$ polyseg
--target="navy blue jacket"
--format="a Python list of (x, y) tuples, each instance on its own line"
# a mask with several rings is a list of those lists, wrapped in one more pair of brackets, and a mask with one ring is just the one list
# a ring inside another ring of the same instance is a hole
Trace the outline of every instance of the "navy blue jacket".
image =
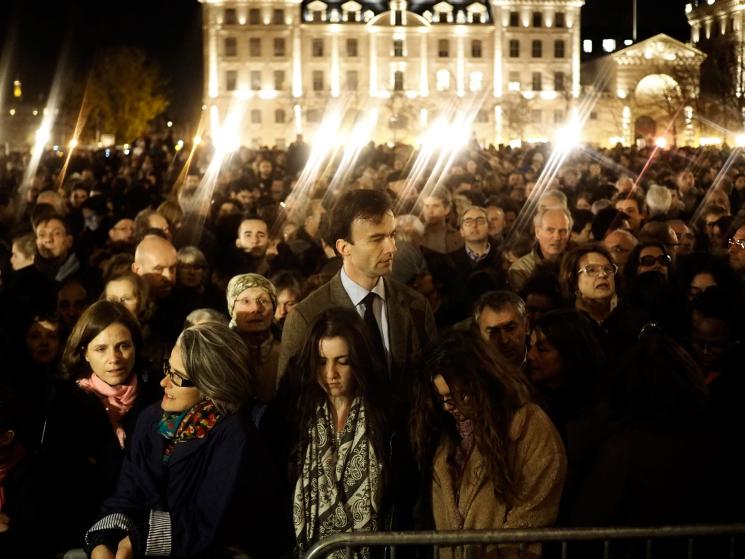
[(153, 554), (174, 557), (208, 557), (216, 551), (229, 545), (238, 545), (253, 557), (276, 556), (281, 548), (282, 516), (277, 497), (279, 484), (250, 420), (242, 414), (233, 414), (222, 419), (205, 438), (191, 440), (177, 445), (168, 463), (162, 461), (166, 440), (157, 430), (162, 411), (158, 403), (143, 411), (138, 421), (128, 454), (124, 462), (115, 494), (103, 503), (101, 519), (86, 534), (87, 551), (102, 543), (115, 550), (119, 540), (129, 534), (136, 558)]

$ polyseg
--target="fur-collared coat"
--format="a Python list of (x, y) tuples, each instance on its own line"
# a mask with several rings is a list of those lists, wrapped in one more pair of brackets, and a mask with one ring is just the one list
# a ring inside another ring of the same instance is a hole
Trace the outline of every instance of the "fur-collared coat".
[[(560, 436), (546, 414), (536, 404), (527, 404), (515, 413), (509, 431), (509, 460), (516, 489), (516, 501), (510, 506), (495, 496), (493, 482), (488, 478), (484, 457), (475, 446), (466, 464), (459, 488), (455, 488), (449, 458), (454, 452), (454, 443), (447, 438), (442, 441), (435, 455), (432, 488), (432, 501), (435, 530), (462, 530), (514, 528), (538, 528), (552, 525), (557, 517), (567, 467), (565, 451)], [(444, 549), (440, 550), (440, 558), (463, 557), (462, 548)]]

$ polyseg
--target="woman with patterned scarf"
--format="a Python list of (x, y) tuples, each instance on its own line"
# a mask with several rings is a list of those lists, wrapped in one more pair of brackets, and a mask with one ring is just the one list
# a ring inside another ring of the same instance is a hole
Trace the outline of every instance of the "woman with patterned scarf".
[[(411, 425), (411, 436), (423, 478), (429, 488), (424, 494), (436, 530), (467, 530), (517, 528), (535, 528), (549, 526), (556, 520), (566, 471), (565, 451), (559, 434), (545, 413), (530, 400), (528, 388), (517, 370), (499, 356), (491, 345), (469, 332), (452, 332), (433, 349), (424, 366), (425, 374), (417, 391)], [(440, 559), (487, 556), (522, 557), (515, 548), (500, 549), (498, 555), (493, 547), (468, 549), (457, 547), (440, 549)], [(528, 547), (525, 557), (540, 556), (540, 546)]]
[(241, 410), (253, 396), (253, 374), (249, 368), (248, 352), (240, 337), (225, 325), (214, 322), (206, 322), (184, 329), (164, 365), (164, 377), (160, 384), (164, 392), (161, 402), (151, 406), (142, 413), (123, 466), (116, 493), (104, 502), (102, 515), (85, 536), (85, 548), (93, 559), (123, 559), (148, 556), (185, 557), (215, 557), (233, 545), (255, 557), (265, 557), (282, 548), (278, 541), (282, 524), (281, 511), (275, 504), (278, 485), (266, 454), (259, 443), (252, 422)]
[[(335, 533), (382, 530), (387, 529), (391, 511), (389, 485), (391, 473), (391, 437), (386, 422), (386, 405), (383, 400), (386, 368), (377, 361), (362, 320), (354, 310), (338, 308), (325, 311), (311, 326), (308, 337), (293, 368), (300, 381), (298, 407), (298, 426), (300, 430), (294, 456), (296, 465), (293, 506), (293, 518), (298, 554), (302, 554), (316, 541)], [(363, 548), (360, 552), (361, 557), (369, 557), (369, 549)]]
[(113, 492), (129, 440), (140, 412), (157, 398), (157, 380), (151, 377), (141, 361), (142, 339), (139, 324), (133, 315), (120, 303), (99, 300), (84, 311), (69, 336), (63, 355), (63, 369), (71, 387), (62, 393), (50, 407), (45, 426), (44, 449), (53, 468), (55, 497), (52, 501), (64, 507), (54, 528), (59, 531), (59, 546), (79, 545), (79, 536), (95, 518), (102, 500)]

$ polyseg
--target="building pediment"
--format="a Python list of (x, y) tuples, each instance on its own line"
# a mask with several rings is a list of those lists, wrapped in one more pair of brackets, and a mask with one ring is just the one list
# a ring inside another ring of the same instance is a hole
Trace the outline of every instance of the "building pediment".
[(433, 10), (436, 12), (448, 13), (453, 11), (453, 5), (443, 0), (443, 1), (439, 2), (433, 6)]
[(706, 54), (695, 48), (679, 41), (665, 34), (659, 34), (655, 36), (630, 46), (611, 54), (610, 58), (620, 65), (660, 63), (691, 65), (699, 65), (705, 59)]
[(314, 0), (308, 4), (307, 9), (311, 11), (324, 11), (328, 8), (328, 4), (320, 0)]
[(357, 12), (362, 10), (362, 4), (359, 3), (353, 0), (349, 0), (342, 4), (341, 7), (343, 11), (353, 12)]

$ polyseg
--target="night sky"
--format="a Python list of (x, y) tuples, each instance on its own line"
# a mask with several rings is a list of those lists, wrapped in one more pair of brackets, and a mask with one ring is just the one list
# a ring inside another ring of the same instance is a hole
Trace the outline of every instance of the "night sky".
[[(6, 95), (10, 92), (12, 80), (19, 77), (24, 85), (26, 99), (45, 98), (64, 45), (68, 45), (70, 70), (67, 80), (83, 76), (97, 50), (111, 46), (128, 45), (141, 47), (161, 68), (168, 81), (172, 102), (168, 117), (176, 121), (193, 119), (201, 104), (203, 69), (201, 41), (201, 4), (196, 0), (144, 0), (122, 1), (98, 0), (61, 0), (51, 3), (34, 0), (3, 0), (0, 15), (0, 38), (3, 58), (8, 56), (8, 42), (12, 45), (10, 72), (5, 83)], [(587, 0), (582, 13), (583, 37), (595, 39), (608, 38), (630, 38), (632, 25), (632, 0)], [(664, 32), (684, 41), (690, 39), (684, 13), (685, 0), (638, 0), (640, 39)]]

